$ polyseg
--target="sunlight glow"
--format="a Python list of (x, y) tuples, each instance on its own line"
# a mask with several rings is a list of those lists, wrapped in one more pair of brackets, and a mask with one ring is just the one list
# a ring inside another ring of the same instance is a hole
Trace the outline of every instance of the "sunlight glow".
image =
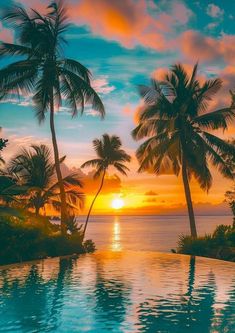
[(112, 202), (112, 208), (117, 209), (117, 210), (122, 208), (124, 205), (124, 201), (120, 198), (115, 198)]

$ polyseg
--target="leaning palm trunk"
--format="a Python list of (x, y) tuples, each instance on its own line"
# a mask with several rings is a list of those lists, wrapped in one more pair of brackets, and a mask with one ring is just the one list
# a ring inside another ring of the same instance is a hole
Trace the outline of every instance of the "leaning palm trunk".
[(54, 122), (54, 104), (53, 97), (52, 95), (50, 102), (50, 126), (52, 138), (53, 147), (54, 153), (55, 167), (60, 191), (61, 209), (61, 232), (62, 234), (66, 234), (66, 219), (67, 215), (66, 196), (63, 181), (62, 175), (60, 167), (60, 162), (58, 148), (56, 137)]
[(86, 220), (84, 229), (82, 239), (84, 239), (88, 223), (91, 212), (94, 204), (102, 188), (104, 183), (104, 179), (106, 171), (105, 169), (103, 172), (101, 183), (99, 188), (93, 200), (89, 209), (88, 214)]
[(40, 207), (38, 206), (36, 206), (35, 209), (35, 215), (38, 219), (39, 215)]
[(191, 196), (190, 188), (188, 178), (187, 170), (187, 166), (185, 158), (183, 156), (182, 165), (182, 175), (184, 187), (185, 195), (187, 204), (189, 219), (190, 223), (190, 227), (191, 235), (193, 238), (197, 238), (197, 233), (196, 228), (195, 219), (192, 201)]

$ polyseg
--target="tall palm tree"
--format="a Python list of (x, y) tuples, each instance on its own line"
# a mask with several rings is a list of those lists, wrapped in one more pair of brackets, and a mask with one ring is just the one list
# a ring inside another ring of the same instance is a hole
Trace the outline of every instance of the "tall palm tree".
[(96, 169), (94, 174), (94, 178), (99, 178), (101, 175), (101, 182), (97, 192), (93, 200), (89, 209), (85, 224), (83, 236), (84, 238), (91, 211), (96, 200), (96, 199), (101, 191), (103, 186), (106, 173), (108, 168), (112, 166), (118, 171), (122, 174), (126, 176), (129, 170), (123, 163), (130, 162), (131, 158), (123, 149), (121, 149), (122, 144), (120, 138), (114, 135), (110, 136), (107, 134), (103, 134), (102, 138), (93, 140), (93, 147), (97, 155), (97, 158), (88, 161), (82, 164), (81, 168), (88, 167), (92, 167)]
[[(50, 149), (44, 145), (34, 145), (28, 150), (24, 149), (10, 161), (9, 170), (17, 176), (19, 184), (21, 184), (29, 190), (24, 195), (24, 200), (27, 208), (33, 208), (35, 211), (35, 215), (38, 216), (41, 208), (48, 204), (52, 205), (56, 209), (61, 209), (61, 206), (59, 192), (59, 184), (56, 180), (55, 164), (52, 161)], [(62, 179), (65, 190), (66, 200), (68, 207), (73, 210), (77, 210), (82, 207), (84, 199), (84, 194), (79, 191), (82, 185), (76, 174), (72, 174), (62, 178)], [(60, 160), (60, 162), (64, 161), (64, 158)]]
[(233, 174), (226, 162), (226, 159), (222, 156), (234, 156), (235, 152), (234, 146), (209, 132), (213, 130), (221, 129), (226, 131), (229, 121), (235, 120), (234, 103), (230, 107), (212, 112), (208, 112), (208, 105), (210, 101), (220, 88), (222, 84), (220, 79), (207, 80), (201, 85), (197, 79), (197, 65), (194, 66), (192, 73), (188, 75), (182, 65), (177, 64), (171, 67), (170, 72), (165, 74), (164, 79), (160, 82), (153, 78), (151, 87), (140, 86), (139, 91), (145, 102), (143, 110), (139, 113), (139, 123), (132, 133), (134, 139), (139, 140), (148, 137), (146, 141), (140, 145), (137, 151), (137, 157), (140, 163), (139, 171), (150, 170), (158, 175), (163, 170), (170, 166), (173, 171), (177, 176), (181, 173), (183, 181), (190, 223), (191, 233), (192, 237), (197, 237), (197, 233), (189, 183), (191, 176), (195, 177), (201, 188), (208, 191), (212, 184), (212, 176), (208, 166), (209, 162), (217, 168), (222, 175), (228, 178), (233, 178)]
[(62, 53), (63, 45), (66, 41), (63, 35), (66, 31), (68, 27), (68, 23), (66, 15), (66, 10), (61, 0), (50, 4), (46, 15), (42, 15), (34, 9), (28, 13), (23, 7), (14, 7), (4, 13), (4, 19), (14, 28), (18, 35), (19, 44), (3, 43), (0, 44), (0, 56), (16, 56), (22, 58), (0, 70), (0, 80), (1, 98), (5, 98), (11, 94), (21, 94), (28, 95), (33, 94), (33, 101), (35, 105), (37, 118), (40, 124), (44, 120), (48, 111), (50, 114), (50, 126), (54, 151), (54, 157), (57, 176), (60, 189), (61, 203), (61, 223), (62, 233), (66, 232), (65, 220), (67, 215), (66, 196), (61, 174), (59, 153), (54, 122), (55, 111), (58, 110), (62, 103), (70, 107), (72, 116), (76, 116), (79, 112), (83, 113), (85, 104), (89, 104), (103, 117), (105, 113), (103, 103), (95, 91), (91, 86), (91, 74), (89, 70), (76, 60), (64, 58)]

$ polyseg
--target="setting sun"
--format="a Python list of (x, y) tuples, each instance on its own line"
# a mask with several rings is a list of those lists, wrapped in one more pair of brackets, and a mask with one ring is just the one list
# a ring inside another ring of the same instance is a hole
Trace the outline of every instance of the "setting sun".
[(121, 209), (124, 205), (124, 201), (120, 198), (117, 198), (113, 200), (112, 203), (112, 208), (117, 209)]

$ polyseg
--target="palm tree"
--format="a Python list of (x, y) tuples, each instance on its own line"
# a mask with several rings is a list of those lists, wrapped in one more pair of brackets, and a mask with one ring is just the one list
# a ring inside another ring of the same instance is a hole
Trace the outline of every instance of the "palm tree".
[(212, 184), (212, 176), (208, 166), (209, 162), (216, 167), (223, 176), (233, 179), (233, 174), (226, 162), (226, 159), (222, 156), (234, 156), (235, 152), (234, 146), (218, 137), (210, 133), (210, 131), (219, 129), (226, 130), (228, 126), (228, 122), (235, 119), (234, 106), (234, 102), (230, 107), (212, 112), (208, 112), (208, 103), (221, 87), (222, 83), (220, 79), (207, 80), (201, 85), (197, 79), (197, 64), (189, 77), (182, 65), (178, 64), (171, 67), (170, 72), (165, 74), (164, 79), (160, 82), (153, 78), (151, 87), (140, 86), (139, 91), (145, 102), (144, 107), (139, 116), (139, 123), (132, 133), (134, 139), (138, 140), (149, 137), (145, 142), (141, 144), (137, 151), (137, 157), (140, 163), (139, 171), (150, 171), (158, 175), (162, 171), (170, 166), (174, 173), (178, 176), (181, 171), (182, 175), (190, 223), (191, 233), (192, 237), (197, 237), (196, 227), (189, 183), (191, 176), (195, 177), (201, 188), (208, 191)]
[(95, 201), (102, 189), (107, 169), (112, 166), (121, 173), (126, 176), (129, 169), (125, 166), (124, 162), (130, 162), (131, 158), (123, 149), (121, 149), (122, 144), (120, 138), (114, 135), (110, 136), (107, 134), (103, 134), (102, 138), (93, 140), (93, 147), (97, 155), (97, 158), (88, 161), (82, 164), (81, 168), (88, 167), (94, 167), (96, 170), (94, 174), (94, 178), (99, 178), (101, 175), (101, 182), (98, 190), (93, 200), (89, 209), (85, 224), (84, 230), (83, 237), (84, 238), (91, 211), (95, 202)]
[[(21, 153), (16, 156), (10, 163), (9, 168), (10, 172), (14, 173), (18, 178), (18, 182), (28, 189), (24, 196), (24, 200), (27, 208), (33, 208), (37, 217), (41, 208), (48, 204), (52, 205), (56, 209), (61, 209), (61, 206), (59, 192), (59, 184), (56, 180), (55, 164), (52, 161), (50, 149), (44, 145), (33, 145), (30, 150), (22, 149)], [(82, 185), (76, 174), (72, 174), (62, 178), (62, 179), (65, 190), (66, 199), (68, 207), (72, 210), (77, 210), (82, 207), (84, 199), (84, 194), (79, 191)], [(64, 157), (60, 162), (60, 163), (64, 161)]]
[(28, 95), (33, 94), (33, 101), (35, 105), (37, 118), (40, 124), (45, 120), (46, 112), (50, 112), (50, 125), (54, 154), (55, 166), (60, 190), (61, 204), (61, 228), (63, 233), (67, 232), (65, 222), (67, 214), (66, 197), (59, 160), (59, 153), (55, 129), (54, 117), (55, 111), (59, 109), (62, 103), (70, 107), (72, 116), (76, 116), (79, 112), (83, 113), (85, 105), (89, 104), (103, 117), (105, 113), (103, 104), (100, 98), (90, 84), (91, 74), (89, 70), (76, 60), (64, 58), (62, 53), (63, 45), (66, 41), (63, 35), (66, 32), (68, 25), (65, 8), (62, 1), (58, 1), (51, 3), (48, 7), (48, 13), (44, 16), (32, 9), (29, 14), (23, 7), (14, 7), (4, 13), (4, 19), (17, 31), (19, 44), (3, 43), (0, 44), (0, 56), (15, 56), (23, 58), (11, 64), (0, 70), (0, 78), (1, 98), (6, 98), (9, 94)]

